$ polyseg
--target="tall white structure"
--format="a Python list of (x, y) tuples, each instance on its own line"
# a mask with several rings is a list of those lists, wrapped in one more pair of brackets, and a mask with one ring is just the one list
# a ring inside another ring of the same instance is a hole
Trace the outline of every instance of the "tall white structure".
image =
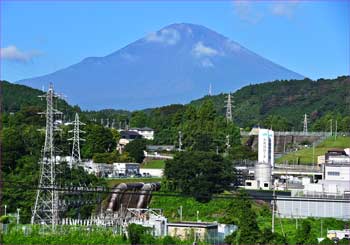
[(258, 162), (261, 163), (266, 163), (270, 164), (271, 167), (274, 167), (274, 131), (267, 129), (261, 129), (260, 127), (259, 131), (258, 144)]
[(179, 142), (179, 146), (178, 150), (181, 151), (182, 151), (182, 132), (180, 131), (178, 133), (179, 135), (178, 142), (179, 140), (178, 144)]
[(209, 87), (208, 95), (211, 96), (212, 96), (212, 85), (210, 82)]
[(80, 133), (85, 133), (84, 131), (80, 130), (80, 126), (82, 125), (86, 125), (84, 123), (80, 122), (78, 113), (75, 114), (75, 120), (71, 123), (74, 125), (74, 129), (69, 131), (71, 133), (73, 133), (73, 137), (67, 140), (73, 141), (71, 158), (70, 161), (70, 168), (72, 168), (74, 164), (75, 165), (81, 162), (80, 147), (80, 141), (85, 141), (84, 139), (80, 138)]
[(304, 114), (303, 129), (303, 133), (306, 134), (308, 133), (308, 121), (307, 114)]
[(229, 93), (227, 97), (226, 104), (226, 118), (227, 122), (232, 122), (232, 104), (231, 93)]
[(46, 115), (46, 129), (44, 149), (43, 148), (42, 158), (39, 163), (40, 165), (40, 178), (31, 220), (31, 223), (42, 224), (47, 225), (51, 224), (54, 230), (56, 224), (58, 224), (58, 193), (56, 189), (55, 174), (56, 176), (55, 170), (56, 162), (54, 146), (55, 115), (58, 114), (62, 114), (62, 113), (53, 108), (54, 102), (54, 98), (59, 97), (54, 93), (55, 92), (51, 83), (48, 92), (44, 95), (39, 97), (45, 98), (47, 103), (47, 107), (46, 112), (40, 113)]

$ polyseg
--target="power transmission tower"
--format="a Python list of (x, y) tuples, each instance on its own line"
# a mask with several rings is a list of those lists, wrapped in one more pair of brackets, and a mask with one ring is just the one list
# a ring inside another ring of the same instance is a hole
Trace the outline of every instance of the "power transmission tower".
[(232, 122), (232, 104), (231, 93), (229, 93), (227, 97), (226, 104), (226, 117), (227, 123), (230, 122)]
[(53, 108), (54, 98), (58, 97), (54, 92), (53, 86), (51, 83), (48, 92), (44, 95), (38, 97), (46, 98), (47, 105), (46, 112), (40, 113), (41, 114), (45, 114), (46, 118), (46, 129), (44, 149), (43, 148), (42, 158), (39, 163), (40, 165), (40, 178), (31, 220), (32, 225), (35, 223), (40, 224), (47, 225), (51, 224), (53, 230), (58, 222), (58, 204), (59, 202), (58, 197), (58, 193), (56, 189), (55, 174), (55, 168), (56, 162), (54, 144), (55, 119), (55, 115), (62, 113), (57, 110)]
[(78, 113), (76, 113), (75, 116), (75, 120), (71, 124), (75, 125), (74, 126), (73, 130), (68, 131), (71, 133), (73, 133), (73, 137), (67, 140), (73, 141), (72, 152), (70, 162), (70, 168), (72, 168), (74, 164), (75, 165), (76, 165), (81, 162), (80, 147), (80, 141), (85, 141), (84, 139), (80, 138), (80, 133), (85, 133), (84, 131), (80, 130), (80, 125), (85, 125), (85, 123), (80, 122)]
[(212, 96), (212, 85), (210, 82), (209, 87), (208, 95), (211, 96)]
[(306, 134), (308, 133), (308, 119), (307, 114), (304, 114), (303, 129), (303, 133)]
[(179, 146), (178, 150), (181, 151), (182, 151), (182, 132), (180, 131), (178, 132), (179, 136), (178, 140), (179, 142), (178, 141)]

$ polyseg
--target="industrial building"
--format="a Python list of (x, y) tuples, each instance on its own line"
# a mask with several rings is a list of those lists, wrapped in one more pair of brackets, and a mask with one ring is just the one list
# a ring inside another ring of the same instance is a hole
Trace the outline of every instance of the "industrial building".
[(130, 128), (129, 131), (132, 131), (137, 133), (143, 137), (141, 138), (144, 138), (148, 140), (153, 140), (154, 138), (154, 130), (152, 128), (146, 127), (142, 127), (144, 128)]
[[(331, 217), (341, 219), (350, 219), (350, 149), (331, 149), (323, 156), (318, 158), (322, 160), (322, 164), (313, 166), (301, 165), (274, 164), (274, 156), (273, 131), (265, 129), (258, 129), (258, 133), (259, 137), (258, 142), (258, 160), (253, 165), (236, 167), (237, 171), (240, 175), (239, 183), (242, 184), (244, 179), (244, 188), (249, 189), (266, 190), (270, 189), (290, 191), (290, 196), (282, 196), (276, 195), (276, 204), (277, 214), (282, 217)], [(252, 174), (255, 177), (251, 178)]]

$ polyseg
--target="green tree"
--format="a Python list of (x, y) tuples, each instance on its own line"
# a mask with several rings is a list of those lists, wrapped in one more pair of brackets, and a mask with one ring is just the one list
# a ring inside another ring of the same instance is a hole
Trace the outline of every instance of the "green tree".
[(144, 156), (144, 151), (146, 148), (146, 142), (148, 142), (144, 139), (136, 139), (130, 142), (126, 145), (124, 150), (128, 153), (130, 157), (134, 159), (136, 162), (141, 163), (143, 162)]
[(143, 127), (147, 126), (148, 122), (148, 118), (145, 112), (143, 111), (136, 111), (131, 114), (131, 116), (130, 123), (131, 127)]
[(111, 130), (100, 125), (95, 124), (92, 124), (85, 126), (84, 130), (86, 131), (85, 137), (86, 141), (84, 143), (82, 147), (82, 154), (84, 158), (90, 158), (96, 153), (102, 153), (111, 152), (115, 149), (116, 145), (116, 141)]
[(309, 220), (302, 220), (301, 224), (298, 228), (296, 232), (295, 237), (296, 244), (317, 244), (317, 240), (311, 230), (311, 225)]
[(213, 194), (221, 193), (225, 190), (231, 189), (231, 185), (234, 181), (235, 175), (234, 170), (230, 162), (226, 160), (221, 156), (214, 153), (208, 152), (193, 151), (191, 152), (180, 152), (175, 155), (174, 159), (166, 161), (164, 173), (168, 181), (172, 183), (172, 188), (178, 189), (183, 193), (194, 197), (197, 201), (204, 202), (211, 200)]

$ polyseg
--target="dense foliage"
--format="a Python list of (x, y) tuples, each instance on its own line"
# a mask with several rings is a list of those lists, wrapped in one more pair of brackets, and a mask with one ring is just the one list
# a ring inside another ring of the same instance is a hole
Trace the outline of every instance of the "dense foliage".
[(190, 195), (200, 202), (207, 202), (211, 199), (213, 194), (221, 193), (225, 190), (231, 189), (231, 184), (234, 180), (234, 169), (231, 163), (225, 159), (220, 155), (214, 153), (198, 151), (193, 151), (191, 152), (181, 152), (175, 155), (174, 159), (166, 161), (164, 173), (167, 180), (165, 184), (169, 190), (177, 190), (186, 195)]
[(135, 139), (126, 145), (124, 151), (129, 154), (128, 155), (138, 163), (142, 163), (145, 157), (144, 154), (144, 150), (146, 150), (146, 145), (147, 141), (144, 139)]

